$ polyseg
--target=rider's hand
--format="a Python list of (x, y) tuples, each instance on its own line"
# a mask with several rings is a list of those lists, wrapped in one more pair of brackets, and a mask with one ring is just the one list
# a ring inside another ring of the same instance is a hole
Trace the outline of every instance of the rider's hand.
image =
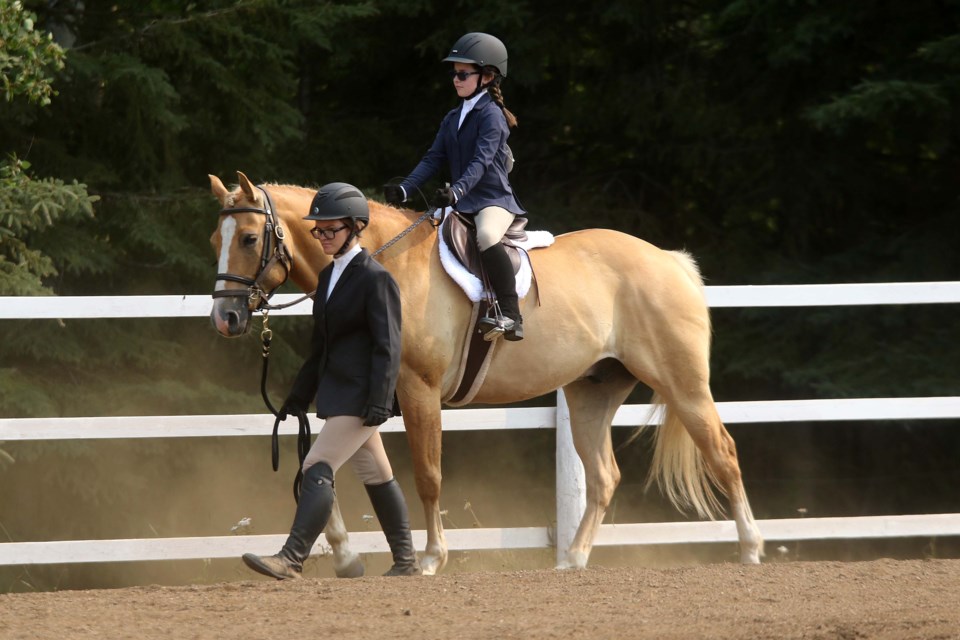
[(381, 425), (390, 417), (392, 412), (388, 409), (380, 406), (368, 404), (364, 407), (362, 416), (363, 426), (376, 427)]
[(278, 412), (277, 417), (280, 421), (284, 421), (288, 415), (298, 415), (306, 412), (307, 407), (303, 402), (296, 398), (290, 397), (284, 403)]
[(405, 194), (403, 188), (399, 185), (388, 184), (383, 186), (384, 192), (384, 197), (387, 203), (393, 205), (398, 205), (405, 201)]
[(451, 187), (447, 186), (436, 190), (431, 204), (436, 207), (440, 208), (453, 206), (457, 200), (455, 193)]

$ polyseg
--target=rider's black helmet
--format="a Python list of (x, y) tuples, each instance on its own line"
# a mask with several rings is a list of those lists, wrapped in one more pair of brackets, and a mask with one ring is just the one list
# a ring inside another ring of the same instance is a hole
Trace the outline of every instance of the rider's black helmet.
[(496, 69), (500, 76), (506, 77), (508, 56), (506, 48), (502, 41), (495, 37), (485, 33), (473, 32), (465, 35), (458, 39), (443, 62), (458, 62), (478, 65), (482, 67), (490, 66)]
[(323, 220), (334, 220), (348, 218), (361, 221), (366, 225), (369, 221), (369, 210), (366, 197), (355, 187), (349, 184), (341, 182), (335, 182), (324, 185), (318, 190), (311, 203), (309, 214), (303, 219), (312, 221)]

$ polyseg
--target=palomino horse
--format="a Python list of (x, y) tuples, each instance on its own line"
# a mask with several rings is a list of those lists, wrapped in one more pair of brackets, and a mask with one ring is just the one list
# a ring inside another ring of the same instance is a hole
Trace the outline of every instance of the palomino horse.
[[(738, 532), (741, 562), (758, 563), (764, 546), (743, 486), (734, 443), (719, 417), (709, 386), (710, 321), (700, 274), (687, 253), (662, 250), (637, 238), (611, 230), (589, 229), (558, 236), (552, 247), (530, 252), (537, 287), (522, 300), (525, 340), (497, 345), (485, 381), (472, 402), (504, 404), (535, 397), (562, 387), (568, 403), (574, 444), (585, 470), (587, 505), (563, 567), (585, 567), (598, 529), (620, 479), (611, 441), (611, 419), (639, 380), (651, 387), (665, 408), (663, 423), (656, 431), (654, 455), (648, 482), (657, 482), (676, 507), (693, 509), (702, 517), (713, 518), (722, 511), (713, 486), (726, 495)], [(441, 400), (453, 391), (473, 304), (444, 271), (438, 253), (438, 235), (429, 223), (410, 229), (418, 214), (370, 201), (370, 227), (363, 232), (362, 245), (372, 252), (408, 231), (377, 257), (398, 281), (402, 296), (403, 353), (397, 391), (413, 462), (416, 487), (426, 513), (427, 544), (420, 561), (425, 574), (434, 574), (445, 566), (448, 553), (441, 520)], [(239, 188), (230, 192), (217, 177), (210, 177), (212, 191), (224, 209), (210, 241), (219, 256), (219, 273), (243, 276), (219, 280), (210, 319), (224, 336), (238, 336), (249, 330), (259, 296), (254, 290), (271, 291), (288, 276), (304, 291), (315, 290), (319, 272), (327, 260), (309, 233), (312, 223), (303, 220), (315, 191), (281, 184), (257, 188), (239, 171)], [(289, 258), (266, 260), (264, 224), (265, 193), (272, 200)], [(338, 543), (345, 533), (339, 520), (327, 528), (328, 539)]]

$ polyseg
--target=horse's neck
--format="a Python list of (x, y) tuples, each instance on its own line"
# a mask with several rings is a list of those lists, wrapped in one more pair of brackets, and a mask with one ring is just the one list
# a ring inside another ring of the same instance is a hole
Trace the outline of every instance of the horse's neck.
[(283, 186), (269, 188), (284, 229), (285, 241), (293, 258), (290, 270), (290, 278), (303, 292), (310, 292), (316, 289), (319, 273), (332, 259), (324, 254), (319, 244), (310, 234), (311, 223), (303, 221), (303, 217), (308, 213), (311, 201), (315, 192), (307, 189)]
[[(314, 192), (309, 190), (293, 187), (271, 187), (271, 194), (285, 230), (287, 244), (293, 257), (289, 278), (304, 292), (313, 291), (317, 285), (319, 273), (332, 259), (324, 254), (319, 243), (310, 234), (311, 223), (302, 221), (308, 211)], [(395, 244), (385, 250), (378, 258), (393, 275), (403, 289), (407, 279), (423, 279), (436, 241), (436, 234), (429, 222), (423, 221)], [(371, 200), (371, 226), (362, 234), (361, 245), (372, 254), (410, 228), (420, 215), (410, 211), (402, 212)]]
[[(395, 239), (396, 243), (385, 249), (378, 258), (403, 288), (403, 281), (410, 277), (424, 279), (431, 252), (435, 250), (436, 234), (430, 222), (424, 221), (411, 228), (417, 220), (420, 214), (408, 211), (400, 211), (371, 201), (371, 225), (367, 233), (364, 233), (362, 245), (372, 254)], [(407, 232), (403, 238), (397, 239), (403, 232)]]

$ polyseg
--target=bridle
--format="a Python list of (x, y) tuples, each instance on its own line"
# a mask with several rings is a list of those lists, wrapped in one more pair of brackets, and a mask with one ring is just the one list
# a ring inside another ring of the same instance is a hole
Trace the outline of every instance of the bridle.
[[(227, 289), (215, 290), (212, 294), (212, 298), (231, 297), (246, 297), (250, 310), (259, 310), (269, 305), (268, 301), (275, 291), (286, 282), (289, 277), (292, 259), (289, 249), (284, 242), (285, 236), (284, 230), (279, 221), (269, 192), (261, 186), (257, 186), (264, 196), (264, 208), (250, 207), (233, 207), (220, 209), (219, 215), (224, 216), (239, 213), (255, 213), (264, 215), (266, 219), (263, 230), (262, 248), (259, 271), (254, 278), (228, 273), (218, 273), (215, 280), (236, 282), (246, 285), (247, 289)], [(285, 270), (281, 282), (267, 292), (263, 287), (263, 280), (272, 267), (278, 263)]]

